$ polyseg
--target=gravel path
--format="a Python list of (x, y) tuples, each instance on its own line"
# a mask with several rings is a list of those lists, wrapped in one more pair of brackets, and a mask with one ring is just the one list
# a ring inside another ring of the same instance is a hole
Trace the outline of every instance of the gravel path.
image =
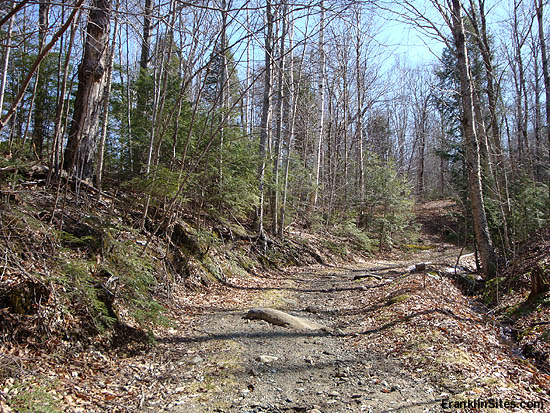
[(168, 407), (170, 412), (237, 412), (248, 413), (271, 412), (379, 412), (388, 411), (411, 412), (440, 411), (438, 399), (440, 393), (429, 384), (412, 377), (391, 356), (387, 357), (385, 351), (365, 353), (352, 348), (347, 341), (357, 333), (352, 326), (340, 325), (338, 315), (341, 311), (350, 311), (345, 299), (352, 290), (356, 294), (366, 294), (365, 289), (353, 281), (353, 274), (317, 272), (298, 276), (288, 280), (288, 285), (283, 286), (279, 307), (293, 315), (300, 316), (327, 326), (329, 333), (322, 331), (299, 331), (271, 325), (264, 321), (253, 321), (244, 319), (247, 309), (228, 312), (214, 312), (200, 316), (195, 332), (183, 342), (189, 355), (181, 367), (189, 369), (190, 376), (185, 385), (185, 391), (179, 401)]

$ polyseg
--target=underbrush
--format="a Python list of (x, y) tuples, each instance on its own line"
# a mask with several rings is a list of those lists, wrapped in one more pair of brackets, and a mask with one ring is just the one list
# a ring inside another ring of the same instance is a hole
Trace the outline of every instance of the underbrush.
[[(0, 304), (7, 312), (7, 316), (0, 325), (3, 340), (17, 342), (26, 341), (36, 345), (45, 344), (54, 337), (90, 342), (94, 336), (105, 333), (120, 324), (126, 324), (142, 329), (148, 329), (162, 321), (162, 306), (153, 296), (159, 282), (159, 266), (153, 256), (145, 254), (135, 232), (121, 223), (107, 220), (96, 211), (78, 208), (76, 203), (65, 208), (63, 221), (52, 220), (44, 200), (25, 193), (17, 203), (4, 202), (0, 211), (0, 221), (5, 241), (2, 246), (6, 264), (0, 282)], [(51, 194), (43, 193), (44, 198)]]
[[(233, 220), (221, 218), (203, 218), (199, 224), (180, 215), (171, 225), (170, 230), (163, 229), (154, 237), (146, 230), (139, 230), (139, 213), (135, 213), (125, 204), (106, 197), (99, 201), (82, 190), (79, 196), (70, 191), (56, 204), (56, 192), (42, 187), (21, 188), (5, 189), (0, 204), (0, 224), (4, 241), (0, 248), (5, 264), (0, 277), (0, 341), (6, 343), (24, 343), (39, 347), (56, 346), (61, 342), (108, 346), (135, 341), (151, 344), (155, 328), (171, 323), (164, 311), (164, 303), (168, 303), (175, 288), (201, 289), (213, 283), (225, 284), (232, 275), (258, 274), (268, 269), (352, 259), (358, 254), (373, 253), (375, 245), (365, 232), (350, 224), (337, 226), (332, 234), (291, 233), (284, 239), (272, 237), (258, 238), (253, 229)], [(160, 212), (152, 208), (145, 225), (151, 232), (158, 226)]]
[(534, 359), (543, 370), (550, 371), (550, 291), (548, 290), (535, 294), (533, 290), (534, 275), (545, 281), (550, 280), (550, 227), (547, 227), (533, 234), (530, 240), (520, 247), (517, 256), (505, 270), (497, 277), (487, 282), (482, 297), (484, 302), (496, 315), (520, 348), (524, 356)]

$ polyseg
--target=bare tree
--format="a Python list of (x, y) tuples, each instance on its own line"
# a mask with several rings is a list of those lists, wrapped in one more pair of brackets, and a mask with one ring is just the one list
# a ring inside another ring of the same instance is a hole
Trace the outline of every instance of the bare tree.
[(9, 19), (9, 26), (7, 31), (6, 40), (6, 45), (4, 49), (3, 59), (2, 64), (1, 81), (0, 86), (0, 119), (2, 118), (3, 110), (4, 98), (6, 87), (8, 68), (10, 56), (11, 46), (11, 41), (14, 22), (13, 14)]
[[(544, 33), (543, 12), (543, 0), (535, 0), (536, 15), (537, 19), (539, 40), (541, 49), (541, 53), (542, 67), (546, 101), (545, 105), (546, 119), (546, 126), (547, 142), (549, 154), (549, 160), (550, 158), (550, 71), (548, 61), (546, 41)], [(550, 177), (548, 181), (549, 198), (550, 200)]]
[(430, 3), (443, 19), (444, 23), (451, 31), (453, 40), (451, 44), (439, 25), (418, 8), (414, 2), (404, 1), (404, 6), (409, 14), (407, 18), (431, 36), (437, 38), (445, 43), (449, 49), (454, 51), (457, 61), (457, 70), (460, 86), (461, 112), (461, 122), (465, 145), (469, 195), (471, 203), (475, 237), (480, 254), (482, 268), (487, 277), (493, 277), (497, 269), (496, 255), (489, 230), (483, 195), (483, 190), (480, 159), (480, 146), (476, 129), (476, 125), (474, 105), (474, 88), (466, 42), (466, 33), (462, 13), (463, 5), (461, 0), (450, 0), (444, 2), (440, 0), (430, 0)]
[(319, 4), (321, 15), (319, 33), (319, 42), (318, 49), (320, 61), (319, 82), (319, 121), (318, 132), (315, 137), (315, 154), (313, 171), (314, 179), (314, 191), (311, 203), (312, 206), (316, 206), (318, 201), (318, 194), (320, 182), (320, 171), (322, 159), (322, 148), (324, 131), (325, 115), (325, 90), (326, 72), (325, 39), (325, 15), (326, 13), (323, 0)]
[(64, 157), (64, 169), (76, 172), (77, 176), (90, 177), (93, 172), (92, 164), (96, 153), (99, 128), (99, 116), (101, 108), (100, 102), (106, 76), (106, 66), (109, 47), (109, 33), (111, 10), (111, 0), (93, 0), (88, 19), (86, 41), (84, 47), (84, 55), (78, 71), (78, 87), (67, 145)]
[[(34, 148), (38, 157), (41, 157), (45, 132), (45, 123), (48, 109), (46, 106), (46, 98), (48, 91), (48, 83), (44, 76), (43, 70), (41, 70), (42, 65), (41, 64), (37, 70), (35, 87), (37, 94), (35, 99), (34, 118), (33, 135), (32, 140)], [(39, 4), (39, 52), (44, 47), (46, 34), (47, 34), (49, 17), (49, 11), (50, 1), (41, 1)]]
[(480, 162), (479, 143), (475, 126), (473, 99), (473, 84), (469, 66), (468, 51), (466, 45), (466, 39), (462, 13), (462, 5), (460, 0), (452, 0), (451, 21), (451, 26), (456, 49), (457, 66), (460, 82), (460, 88), (462, 104), (462, 126), (465, 139), (468, 171), (470, 200), (472, 204), (472, 214), (474, 222), (474, 230), (482, 264), (483, 270), (488, 277), (494, 277), (497, 268), (495, 252), (489, 230), (484, 204)]
[[(31, 80), (38, 69), (40, 64), (52, 48), (71, 25), (72, 21), (78, 13), (85, 0), (77, 0), (73, 7), (73, 10), (63, 25), (57, 30), (48, 43), (40, 52), (34, 61), (29, 71), (20, 86), (17, 94), (13, 100), (11, 107), (0, 121), (0, 131), (5, 127), (16, 112), (22, 100)], [(15, 9), (20, 5), (27, 2), (23, 1), (14, 8)]]
[[(102, 182), (103, 178), (104, 158), (105, 146), (109, 123), (109, 107), (111, 95), (112, 77), (114, 60), (115, 48), (117, 40), (119, 21), (118, 16), (115, 16), (114, 26), (110, 50), (108, 58), (107, 69), (107, 75), (104, 93), (103, 94), (102, 123), (101, 134), (97, 154), (97, 172), (95, 176), (95, 184), (101, 195)], [(119, 1), (117, 0), (116, 9), (118, 9)]]
[(271, 97), (272, 91), (272, 65), (273, 43), (273, 25), (274, 21), (271, 0), (266, 0), (266, 21), (264, 45), (265, 56), (264, 93), (263, 91), (262, 113), (260, 127), (260, 144), (259, 148), (260, 162), (258, 173), (260, 199), (257, 211), (257, 221), (259, 236), (264, 237), (264, 219), (265, 175), (265, 171), (267, 159), (267, 148), (269, 145), (270, 127), (269, 129), (272, 107), (272, 101)]

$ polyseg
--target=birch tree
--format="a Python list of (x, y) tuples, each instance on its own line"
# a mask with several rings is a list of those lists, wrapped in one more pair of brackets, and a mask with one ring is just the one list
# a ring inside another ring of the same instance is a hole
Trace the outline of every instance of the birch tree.
[(264, 39), (265, 65), (264, 72), (264, 88), (262, 104), (262, 112), (260, 126), (260, 138), (259, 147), (260, 163), (258, 172), (259, 188), (260, 197), (256, 215), (257, 219), (258, 231), (260, 237), (264, 237), (264, 210), (265, 188), (265, 171), (267, 160), (267, 147), (269, 146), (272, 105), (272, 66), (273, 44), (273, 27), (274, 21), (271, 0), (266, 0), (266, 21)]
[(466, 38), (462, 13), (462, 5), (460, 0), (452, 0), (452, 8), (450, 12), (450, 23), (456, 49), (457, 66), (460, 82), (460, 89), (462, 105), (462, 125), (465, 141), (468, 172), (470, 198), (472, 205), (472, 213), (474, 224), (474, 230), (482, 264), (482, 268), (487, 277), (494, 277), (497, 268), (496, 257), (490, 233), (484, 204), (480, 160), (479, 143), (475, 125), (473, 101), (473, 84), (469, 64), (468, 51), (466, 47)]
[(497, 266), (496, 256), (488, 224), (483, 195), (483, 190), (480, 155), (480, 145), (476, 128), (474, 104), (474, 88), (467, 46), (463, 15), (463, 4), (461, 0), (430, 0), (431, 6), (440, 16), (445, 24), (452, 34), (452, 44), (448, 39), (441, 26), (417, 7), (413, 2), (405, 1), (404, 5), (409, 19), (422, 28), (427, 34), (444, 42), (450, 50), (454, 52), (457, 63), (457, 71), (460, 87), (461, 123), (466, 155), (466, 164), (468, 179), (468, 189), (472, 210), (473, 224), (476, 243), (479, 250), (482, 269), (488, 278), (492, 277), (496, 274)]

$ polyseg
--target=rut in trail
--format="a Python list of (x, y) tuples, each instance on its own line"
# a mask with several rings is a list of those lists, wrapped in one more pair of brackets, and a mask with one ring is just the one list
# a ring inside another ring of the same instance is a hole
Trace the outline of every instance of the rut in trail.
[(332, 274), (317, 272), (293, 277), (276, 292), (282, 296), (283, 309), (289, 313), (326, 326), (323, 330), (290, 329), (261, 321), (244, 319), (247, 310), (214, 312), (200, 316), (199, 327), (192, 336), (173, 344), (182, 346), (191, 354), (187, 363), (180, 367), (189, 369), (188, 380), (180, 384), (188, 390), (166, 410), (173, 412), (342, 412), (370, 412), (393, 411), (408, 412), (439, 411), (440, 391), (428, 383), (411, 377), (391, 355), (381, 348), (374, 352), (361, 352), (349, 345), (349, 338), (361, 333), (355, 325), (343, 325), (338, 318), (340, 313), (352, 311), (346, 299), (350, 294), (367, 294), (366, 288), (353, 280), (354, 273)]

